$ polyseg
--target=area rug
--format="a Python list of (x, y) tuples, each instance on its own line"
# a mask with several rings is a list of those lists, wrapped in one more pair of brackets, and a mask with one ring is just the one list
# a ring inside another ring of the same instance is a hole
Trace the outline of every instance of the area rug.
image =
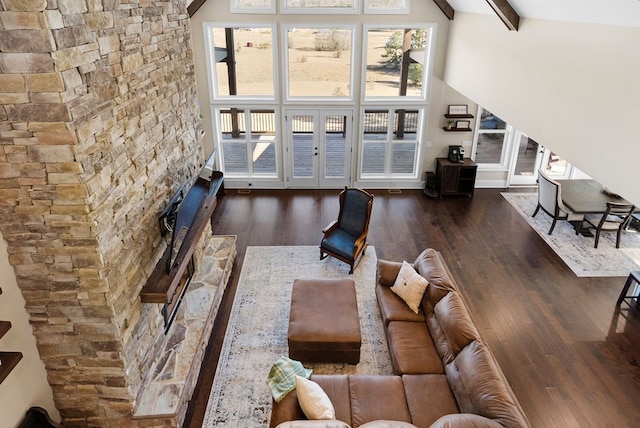
[(376, 265), (376, 255), (374, 247), (368, 247), (366, 254), (352, 275), (348, 274), (349, 266), (333, 258), (319, 260), (319, 247), (248, 247), (244, 260), (236, 294), (203, 424), (206, 427), (256, 427), (267, 426), (270, 418), (272, 400), (266, 381), (271, 365), (282, 355), (288, 356), (287, 336), (291, 288), (294, 278), (351, 278), (355, 281), (362, 336), (361, 359), (358, 365), (336, 364), (304, 364), (316, 374), (347, 373), (352, 374), (392, 374), (391, 364), (374, 289)]
[(615, 248), (615, 233), (605, 233), (601, 234), (598, 248), (594, 248), (594, 237), (587, 237), (575, 234), (575, 229), (568, 221), (558, 221), (552, 235), (547, 235), (553, 219), (541, 210), (535, 217), (531, 216), (537, 205), (537, 193), (502, 193), (502, 195), (546, 242), (578, 277), (613, 276), (628, 276), (630, 270), (640, 270), (640, 233), (631, 228), (622, 235), (620, 249)]

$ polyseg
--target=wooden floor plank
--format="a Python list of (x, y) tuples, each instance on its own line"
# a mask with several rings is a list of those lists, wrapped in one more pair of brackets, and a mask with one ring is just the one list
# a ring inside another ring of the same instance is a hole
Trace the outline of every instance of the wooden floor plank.
[[(399, 194), (390, 194), (385, 190), (371, 190), (375, 197), (369, 239), (379, 258), (394, 260), (413, 260), (424, 248), (432, 247), (440, 250), (464, 292), (479, 329), (491, 348), (534, 427), (632, 427), (640, 420), (640, 407), (636, 405), (640, 390), (640, 311), (616, 310), (615, 302), (626, 278), (578, 278), (500, 195), (496, 189), (477, 189), (473, 198), (463, 197), (429, 199), (420, 191), (404, 190)], [(185, 426), (201, 427), (240, 271), (247, 245), (319, 245), (322, 230), (338, 213), (338, 190), (254, 190), (248, 195), (241, 195), (230, 189), (220, 201), (213, 218), (213, 229), (216, 234), (234, 234), (238, 236), (238, 254), (230, 282), (206, 354), (198, 385), (191, 401)]]

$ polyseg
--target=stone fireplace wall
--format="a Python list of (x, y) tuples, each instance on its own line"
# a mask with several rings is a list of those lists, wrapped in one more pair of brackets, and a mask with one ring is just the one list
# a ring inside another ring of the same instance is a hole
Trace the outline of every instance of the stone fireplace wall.
[(0, 182), (0, 229), (8, 244), (9, 261), (14, 268), (58, 408), (66, 426), (132, 426), (143, 423), (130, 420), (147, 363), (142, 357), (156, 344), (151, 338), (162, 334), (162, 321), (156, 305), (141, 305), (138, 294), (163, 250), (156, 217), (179, 185), (192, 183), (204, 160), (186, 0), (0, 0)]

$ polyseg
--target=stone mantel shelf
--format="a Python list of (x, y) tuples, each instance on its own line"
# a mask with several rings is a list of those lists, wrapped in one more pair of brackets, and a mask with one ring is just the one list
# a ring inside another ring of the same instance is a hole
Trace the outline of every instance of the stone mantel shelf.
[(224, 191), (222, 173), (218, 171), (212, 171), (211, 181), (199, 176), (182, 202), (178, 211), (179, 220), (175, 227), (177, 231), (183, 225), (188, 225), (188, 230), (181, 244), (171, 269), (167, 273), (168, 260), (173, 251), (172, 245), (168, 246), (160, 260), (141, 291), (140, 295), (142, 303), (170, 303), (192, 256), (199, 238), (209, 221), (217, 204), (217, 195), (219, 191)]

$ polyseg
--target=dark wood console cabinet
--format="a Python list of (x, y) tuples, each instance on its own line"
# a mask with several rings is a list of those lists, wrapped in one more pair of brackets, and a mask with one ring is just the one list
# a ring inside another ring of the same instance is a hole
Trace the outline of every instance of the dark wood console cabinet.
[(472, 197), (474, 192), (477, 168), (477, 164), (468, 158), (464, 159), (463, 163), (450, 162), (447, 158), (436, 158), (436, 187), (440, 197), (451, 195), (466, 195)]

